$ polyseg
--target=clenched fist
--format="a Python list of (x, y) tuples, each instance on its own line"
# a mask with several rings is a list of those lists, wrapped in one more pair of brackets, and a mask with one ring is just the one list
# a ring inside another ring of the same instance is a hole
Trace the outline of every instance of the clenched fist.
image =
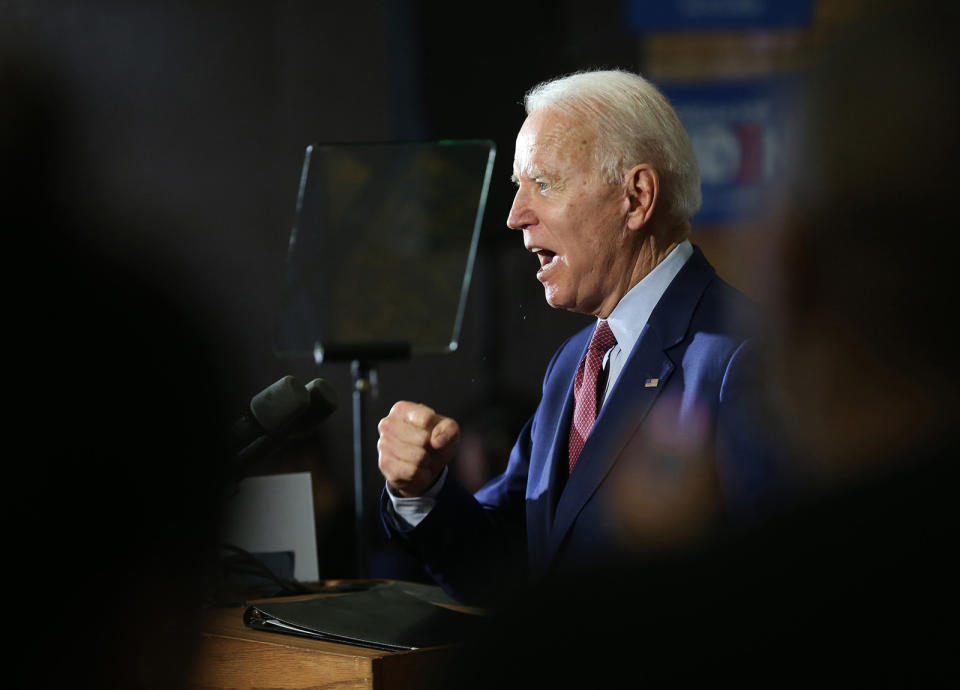
[(379, 457), (379, 468), (393, 492), (401, 497), (411, 497), (423, 495), (435, 482), (443, 469), (452, 459), (459, 441), (459, 426), (455, 420), (438, 414), (431, 408), (417, 403), (402, 401), (396, 403), (378, 425), (380, 437), (377, 446)]

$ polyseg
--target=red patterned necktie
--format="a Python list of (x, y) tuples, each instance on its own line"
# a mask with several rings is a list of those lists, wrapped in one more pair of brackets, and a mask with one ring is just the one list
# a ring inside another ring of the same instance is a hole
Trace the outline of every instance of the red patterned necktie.
[(601, 320), (596, 327), (585, 355), (579, 366), (574, 383), (575, 406), (570, 429), (569, 446), (569, 471), (572, 471), (596, 418), (598, 410), (597, 389), (598, 376), (605, 355), (617, 342), (606, 320)]

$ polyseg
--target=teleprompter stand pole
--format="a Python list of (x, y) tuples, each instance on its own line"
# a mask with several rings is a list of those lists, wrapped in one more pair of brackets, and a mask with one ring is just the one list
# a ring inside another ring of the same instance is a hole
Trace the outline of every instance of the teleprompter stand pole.
[(406, 343), (363, 344), (318, 344), (315, 348), (314, 355), (317, 365), (327, 361), (351, 361), (352, 395), (355, 528), (356, 578), (367, 577), (367, 538), (364, 495), (365, 447), (367, 396), (372, 393), (376, 398), (376, 371), (373, 361), (409, 359), (412, 347)]
[(368, 364), (361, 360), (353, 360), (351, 365), (353, 418), (354, 422), (353, 433), (354, 481), (356, 569), (356, 578), (366, 578), (366, 541), (364, 511), (364, 430), (366, 426), (366, 396), (371, 388), (370, 378), (371, 370)]

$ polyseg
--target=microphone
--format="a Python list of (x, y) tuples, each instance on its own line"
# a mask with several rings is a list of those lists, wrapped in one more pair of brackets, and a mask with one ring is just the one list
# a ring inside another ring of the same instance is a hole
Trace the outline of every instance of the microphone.
[(336, 410), (338, 405), (338, 396), (336, 390), (326, 379), (316, 378), (307, 383), (305, 387), (309, 395), (309, 404), (303, 414), (296, 418), (290, 426), (288, 434), (292, 439), (312, 433), (316, 427)]
[(306, 437), (337, 408), (338, 398), (335, 390), (329, 382), (320, 378), (314, 379), (304, 386), (294, 376), (285, 376), (254, 397), (250, 404), (251, 413), (244, 416), (234, 424), (235, 458), (241, 468), (260, 462), (278, 451), (290, 441)]
[(264, 435), (274, 435), (286, 424), (305, 412), (310, 405), (310, 395), (306, 388), (294, 376), (285, 376), (251, 398), (248, 411), (231, 426), (229, 438), (232, 452), (238, 452)]

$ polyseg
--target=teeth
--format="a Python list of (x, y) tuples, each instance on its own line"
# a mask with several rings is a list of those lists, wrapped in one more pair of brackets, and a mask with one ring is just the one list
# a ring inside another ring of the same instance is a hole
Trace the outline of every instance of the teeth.
[(529, 250), (533, 253), (537, 253), (541, 251), (543, 251), (543, 249), (538, 247), (534, 247)]

